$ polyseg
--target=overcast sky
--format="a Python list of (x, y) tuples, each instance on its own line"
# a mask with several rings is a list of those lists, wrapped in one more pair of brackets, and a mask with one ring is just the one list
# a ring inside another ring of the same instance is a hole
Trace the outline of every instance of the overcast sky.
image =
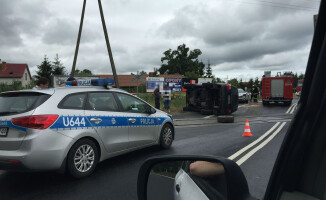
[[(271, 70), (274, 75), (278, 71), (292, 71), (304, 74), (313, 35), (313, 15), (318, 12), (319, 0), (205, 0), (102, 0), (102, 4), (114, 59), (118, 74), (125, 74), (136, 73), (138, 69), (148, 72), (160, 67), (163, 52), (170, 48), (174, 50), (178, 45), (185, 44), (191, 49), (199, 48), (202, 52), (200, 59), (206, 64), (210, 61), (214, 75), (221, 78), (240, 78), (247, 80), (252, 77), (261, 76), (265, 70)], [(52, 62), (57, 53), (69, 73), (71, 69), (77, 37), (83, 0), (22, 0), (16, 1), (2, 0), (0, 4), (0, 59), (9, 63), (27, 63), (33, 76), (37, 65), (42, 63), (45, 53)], [(112, 74), (100, 17), (97, 0), (87, 0), (83, 30), (77, 63), (77, 69), (90, 69), (95, 74)]]

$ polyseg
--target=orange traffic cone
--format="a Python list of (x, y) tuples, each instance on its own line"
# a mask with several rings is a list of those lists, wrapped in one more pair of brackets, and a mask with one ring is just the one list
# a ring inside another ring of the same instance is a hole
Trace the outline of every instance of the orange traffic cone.
[(247, 119), (246, 121), (244, 133), (242, 136), (252, 136), (249, 124), (249, 122)]

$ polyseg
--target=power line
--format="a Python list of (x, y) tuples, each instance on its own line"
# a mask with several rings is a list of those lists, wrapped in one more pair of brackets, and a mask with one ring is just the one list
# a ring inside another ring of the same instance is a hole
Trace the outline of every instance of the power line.
[(285, 8), (299, 10), (309, 11), (313, 12), (317, 12), (318, 10), (317, 8), (303, 7), (286, 6), (282, 6), (281, 4), (277, 4), (272, 2), (269, 2), (268, 4), (264, 2), (250, 2), (246, 1), (232, 0), (232, 1), (240, 3), (256, 5), (268, 6), (270, 7)]
[(255, 0), (255, 1), (271, 4), (285, 6), (291, 7), (302, 8), (311, 9), (315, 9), (317, 8), (310, 7), (300, 6), (292, 4), (288, 4), (276, 2), (274, 2), (263, 0)]
[(304, 1), (311, 2), (320, 3), (322, 1), (318, 0), (301, 0)]

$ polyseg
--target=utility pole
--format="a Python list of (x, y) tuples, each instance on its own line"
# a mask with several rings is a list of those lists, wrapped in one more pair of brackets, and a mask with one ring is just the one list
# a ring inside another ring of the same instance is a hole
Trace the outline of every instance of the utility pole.
[(107, 48), (110, 59), (111, 66), (113, 74), (116, 87), (119, 88), (119, 84), (117, 75), (114, 62), (112, 53), (109, 41), (107, 30), (104, 17), (101, 1), (102, 0), (98, 0), (99, 8), (101, 16), (102, 24), (104, 32), (106, 42), (107, 46)]
[(76, 64), (78, 53), (80, 41), (82, 31), (83, 23), (84, 16), (86, 4), (86, 0), (84, 0), (82, 12), (80, 24), (79, 29), (77, 41), (76, 45), (74, 58), (73, 63), (72, 69), (70, 74), (70, 78), (74, 77), (75, 70)]

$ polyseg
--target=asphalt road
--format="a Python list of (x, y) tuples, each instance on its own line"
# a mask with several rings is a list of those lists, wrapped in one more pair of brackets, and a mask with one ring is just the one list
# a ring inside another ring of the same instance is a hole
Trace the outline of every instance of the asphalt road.
[[(0, 199), (112, 199), (137, 199), (137, 181), (138, 171), (143, 161), (149, 157), (156, 155), (184, 154), (209, 155), (228, 157), (235, 153), (257, 139), (274, 126), (276, 122), (280, 121), (286, 124), (274, 138), (240, 165), (249, 183), (250, 192), (257, 198), (262, 198), (265, 192), (268, 180), (279, 149), (287, 128), (293, 115), (285, 113), (290, 107), (278, 106), (271, 106), (265, 107), (258, 105), (245, 105), (240, 107), (238, 111), (234, 114), (238, 119), (244, 119), (249, 115), (252, 137), (242, 137), (245, 121), (232, 124), (211, 124), (180, 126), (176, 127), (176, 137), (171, 149), (166, 150), (162, 150), (158, 147), (152, 147), (140, 150), (124, 155), (109, 159), (99, 164), (94, 174), (86, 179), (80, 180), (74, 180), (63, 174), (59, 174), (54, 172), (22, 173), (17, 173), (0, 171)], [(248, 152), (255, 149), (260, 143), (257, 144), (233, 160), (237, 161), (245, 157)], [(195, 115), (199, 118), (203, 118), (204, 116)]]

